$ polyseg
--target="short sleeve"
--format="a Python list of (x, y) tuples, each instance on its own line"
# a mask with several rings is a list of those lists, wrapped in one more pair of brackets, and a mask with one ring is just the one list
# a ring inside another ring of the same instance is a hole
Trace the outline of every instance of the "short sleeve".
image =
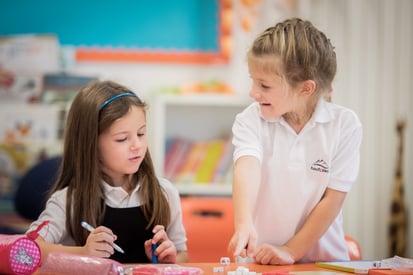
[(341, 129), (339, 138), (339, 142), (337, 145), (335, 153), (332, 159), (332, 167), (329, 187), (333, 189), (345, 192), (349, 192), (359, 173), (360, 159), (360, 149), (362, 138), (362, 126), (357, 116), (353, 111), (347, 110), (348, 111), (343, 113), (337, 122), (341, 124)]
[(233, 158), (234, 162), (239, 158), (243, 156), (251, 156), (256, 157), (260, 162), (262, 159), (262, 146), (260, 142), (260, 123), (261, 119), (259, 113), (259, 107), (254, 103), (249, 106), (241, 113), (237, 114), (232, 128), (233, 137), (232, 142), (234, 146), (234, 151)]

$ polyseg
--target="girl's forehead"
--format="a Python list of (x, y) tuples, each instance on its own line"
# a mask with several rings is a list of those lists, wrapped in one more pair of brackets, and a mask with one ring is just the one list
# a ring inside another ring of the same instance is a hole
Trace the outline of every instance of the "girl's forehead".
[(140, 121), (145, 119), (145, 113), (143, 108), (136, 106), (131, 106), (131, 107), (126, 114), (115, 121), (115, 123), (119, 121)]
[(270, 81), (279, 80), (283, 79), (282, 75), (280, 75), (277, 71), (271, 70), (263, 70), (262, 68), (258, 68), (253, 66), (254, 67), (249, 67), (250, 78), (251, 77), (259, 80)]
[(279, 58), (272, 56), (264, 56), (260, 57), (249, 57), (248, 62), (249, 73), (255, 72), (254, 73), (282, 76), (283, 67), (280, 58)]
[(138, 126), (139, 125), (145, 125), (146, 121), (145, 111), (141, 108), (136, 106), (134, 106), (130, 108), (130, 109), (125, 115), (113, 121), (113, 122), (109, 127), (110, 130), (114, 130), (121, 129), (126, 127), (126, 128), (130, 127), (130, 125)]

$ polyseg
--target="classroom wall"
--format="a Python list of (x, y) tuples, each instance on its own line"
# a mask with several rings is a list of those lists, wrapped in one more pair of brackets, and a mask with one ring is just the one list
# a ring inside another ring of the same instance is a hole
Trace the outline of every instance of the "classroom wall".
[[(344, 208), (344, 225), (346, 232), (359, 240), (363, 250), (363, 256), (368, 259), (386, 258), (390, 256), (387, 252), (387, 230), (393, 181), (396, 163), (397, 141), (395, 126), (397, 118), (406, 118), (404, 161), (405, 199), (410, 211), (409, 216), (410, 224), (413, 224), (413, 171), (407, 168), (413, 167), (413, 112), (411, 106), (413, 102), (413, 82), (412, 78), (413, 60), (413, 34), (411, 28), (413, 24), (413, 1), (405, 0), (394, 1), (390, 0), (295, 0), (264, 0), (254, 8), (255, 15), (251, 32), (244, 32), (240, 26), (241, 5), (239, 0), (234, 0), (234, 12), (233, 49), (229, 65), (189, 65), (142, 63), (111, 63), (99, 62), (69, 63), (66, 70), (77, 74), (96, 75), (104, 79), (111, 79), (123, 83), (144, 96), (158, 87), (212, 79), (224, 80), (232, 86), (239, 95), (247, 96), (250, 83), (245, 62), (245, 52), (254, 36), (264, 28), (288, 16), (296, 15), (311, 20), (330, 37), (336, 48), (338, 60), (338, 71), (333, 94), (333, 101), (347, 106), (355, 110), (359, 115), (364, 127), (360, 175), (352, 190), (347, 197)], [(413, 228), (409, 227), (408, 256), (413, 258)]]

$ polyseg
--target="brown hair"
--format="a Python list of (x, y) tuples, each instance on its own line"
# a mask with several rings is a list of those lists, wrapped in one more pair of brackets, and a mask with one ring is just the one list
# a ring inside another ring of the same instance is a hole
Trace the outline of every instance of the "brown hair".
[[(316, 90), (315, 95), (316, 99), (328, 92), (332, 90), (332, 82), (336, 73), (336, 55), (333, 47), (329, 39), (310, 22), (297, 18), (291, 18), (279, 23), (274, 26), (267, 29), (263, 32), (254, 40), (253, 44), (248, 53), (248, 59), (249, 65), (270, 73), (275, 73), (283, 76), (289, 85), (293, 87), (301, 81), (312, 80), (316, 82)], [(281, 65), (281, 71), (276, 71), (280, 63)]]
[[(114, 121), (126, 115), (132, 106), (137, 106), (146, 110), (147, 104), (125, 87), (110, 81), (94, 81), (82, 88), (74, 99), (68, 114), (65, 131), (64, 150), (57, 180), (50, 194), (67, 186), (66, 219), (66, 226), (69, 233), (78, 245), (84, 245), (88, 234), (80, 225), (81, 220), (85, 220), (93, 226), (99, 226), (103, 220), (105, 209), (105, 196), (103, 191), (102, 182), (103, 175), (100, 166), (98, 154), (98, 136), (112, 125)], [(138, 171), (131, 176), (131, 191), (140, 183), (139, 195), (142, 202), (144, 216), (148, 222), (148, 228), (160, 223), (166, 227), (170, 221), (170, 210), (166, 195), (160, 185), (156, 175), (150, 154), (148, 150)], [(134, 96), (120, 96), (103, 107), (104, 102), (118, 94), (130, 93)]]

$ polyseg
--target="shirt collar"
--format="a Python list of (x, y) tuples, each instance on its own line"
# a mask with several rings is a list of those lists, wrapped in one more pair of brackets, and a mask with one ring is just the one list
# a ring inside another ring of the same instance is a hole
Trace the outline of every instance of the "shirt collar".
[(331, 104), (327, 102), (322, 98), (318, 101), (318, 102), (315, 110), (311, 119), (310, 120), (314, 122), (324, 123), (327, 122), (331, 121), (333, 118), (333, 113), (331, 109)]
[(138, 184), (134, 190), (132, 191), (130, 195), (121, 187), (117, 187), (109, 185), (106, 181), (102, 181), (102, 183), (104, 191), (106, 198), (106, 202), (109, 206), (114, 207), (120, 207), (125, 206), (130, 204), (130, 198), (138, 198), (137, 193), (139, 189), (140, 185)]

